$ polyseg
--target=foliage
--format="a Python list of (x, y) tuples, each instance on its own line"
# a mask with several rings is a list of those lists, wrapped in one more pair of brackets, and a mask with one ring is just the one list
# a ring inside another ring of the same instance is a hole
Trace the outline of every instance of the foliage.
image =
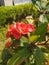
[(3, 42), (4, 43), (6, 39), (6, 35), (7, 29), (9, 27), (0, 27), (0, 42)]
[[(33, 7), (32, 5), (33, 11), (32, 9), (33, 13), (33, 18), (29, 18), (29, 17), (27, 18), (26, 17), (26, 22), (17, 22), (10, 25), (7, 32), (6, 36), (7, 38), (11, 38), (12, 39), (8, 41), (5, 45), (5, 50), (7, 50), (7, 51), (7, 55), (6, 53), (6, 52), (3, 52), (2, 59), (3, 60), (4, 58), (4, 61), (2, 63), (2, 65), (6, 64), (7, 65), (46, 65), (47, 64), (48, 65), (49, 63), (49, 17), (48, 19), (49, 13), (47, 6), (48, 7), (49, 6), (48, 2), (49, 3), (47, 0), (32, 0), (33, 4), (32, 3)], [(28, 10), (27, 7), (26, 7), (27, 10), (24, 10), (26, 11), (26, 15), (27, 15), (27, 11)], [(31, 19), (31, 23), (29, 22), (30, 20)], [(4, 62), (6, 61), (6, 63), (3, 63)], [(28, 18), (30, 19), (28, 21)], [(6, 55), (8, 56), (6, 58)]]
[(0, 25), (4, 25), (6, 23), (12, 23), (13, 21), (17, 21), (22, 19), (22, 16), (24, 19), (27, 15), (31, 15), (32, 13), (32, 3), (28, 4), (24, 4), (15, 6), (9, 6), (11, 7), (7, 6), (4, 6), (6, 7), (2, 6), (0, 8)]

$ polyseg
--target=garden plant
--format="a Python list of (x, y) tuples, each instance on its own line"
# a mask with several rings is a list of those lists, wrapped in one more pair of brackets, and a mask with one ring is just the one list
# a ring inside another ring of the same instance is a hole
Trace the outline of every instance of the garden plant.
[(9, 25), (6, 35), (7, 40), (8, 38), (8, 42), (6, 42), (5, 47), (2, 53), (2, 63), (0, 64), (5, 65), (49, 65), (49, 1), (47, 0), (32, 0), (32, 3), (33, 7), (31, 8), (33, 8), (32, 12), (33, 10), (32, 17), (33, 18), (29, 18), (29, 15), (27, 19), (27, 16), (25, 22), (21, 21), (22, 22), (18, 21), (20, 22), (15, 22), (10, 25)]

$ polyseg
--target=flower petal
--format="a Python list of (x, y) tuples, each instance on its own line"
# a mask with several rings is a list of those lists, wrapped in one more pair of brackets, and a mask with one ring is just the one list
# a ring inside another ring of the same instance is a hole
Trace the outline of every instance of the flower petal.
[(31, 24), (26, 24), (26, 28), (28, 28), (28, 32), (33, 32), (35, 29), (33, 25)]
[(14, 29), (13, 31), (12, 29), (12, 35), (15, 39), (19, 39), (21, 36), (21, 34), (17, 32), (18, 31)]
[(19, 21), (16, 25), (18, 30), (21, 34), (27, 34), (28, 33), (28, 29), (26, 28), (26, 24), (22, 23), (23, 22), (19, 23)]

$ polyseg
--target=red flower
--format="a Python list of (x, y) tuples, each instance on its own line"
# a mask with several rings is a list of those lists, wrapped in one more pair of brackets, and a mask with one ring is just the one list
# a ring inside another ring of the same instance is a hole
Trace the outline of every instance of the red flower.
[(33, 32), (35, 29), (33, 25), (31, 24), (27, 24), (26, 27), (28, 30), (28, 32)]
[(6, 47), (10, 47), (12, 43), (8, 41), (5, 45)]
[(26, 24), (22, 23), (23, 22), (19, 23), (20, 22), (16, 23), (17, 28), (20, 33), (23, 34), (27, 34), (28, 32), (28, 27), (27, 29)]
[(14, 25), (12, 24), (11, 24), (8, 29), (6, 36), (6, 38), (9, 38), (12, 33), (12, 30)]
[(49, 24), (48, 22), (47, 30), (49, 30)]
[(12, 30), (12, 35), (15, 39), (19, 39), (21, 36), (22, 35), (18, 32), (16, 31), (18, 30)]
[(23, 35), (24, 35), (28, 33), (29, 32), (33, 32), (35, 28), (34, 27), (32, 24), (25, 24), (21, 22), (22, 23), (18, 22), (16, 24), (12, 24), (10, 25), (7, 33), (6, 36), (8, 38), (12, 35), (15, 39), (19, 39), (23, 33)]
[(11, 24), (6, 35), (7, 39), (8, 38), (12, 35), (15, 39), (19, 39), (21, 36), (21, 35), (17, 30), (16, 25), (12, 24), (12, 26)]

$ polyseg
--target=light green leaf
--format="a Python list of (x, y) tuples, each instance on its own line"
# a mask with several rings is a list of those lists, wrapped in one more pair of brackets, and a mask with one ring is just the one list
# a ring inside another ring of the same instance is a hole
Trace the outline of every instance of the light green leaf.
[(20, 41), (24, 43), (28, 43), (28, 39), (26, 37), (22, 36), (20, 40)]
[(41, 4), (42, 8), (45, 8), (47, 3), (47, 0), (41, 0)]
[(46, 11), (49, 12), (49, 5), (46, 6)]
[(39, 21), (43, 23), (48, 22), (47, 17), (44, 15), (40, 15), (39, 20)]
[(49, 53), (44, 53), (44, 55), (47, 61), (49, 61)]
[(42, 9), (39, 1), (36, 1), (36, 5), (35, 3), (36, 8), (40, 11)]
[(34, 55), (36, 63), (36, 65), (45, 65), (45, 59), (43, 53), (40, 48), (36, 47), (36, 49), (34, 51)]
[(35, 61), (33, 53), (29, 58), (29, 61), (31, 65), (32, 65), (36, 62)]
[(35, 41), (36, 43), (37, 39), (41, 36), (37, 35), (32, 35), (31, 37), (30, 35), (29, 41), (34, 43)]
[(26, 48), (23, 49), (19, 52), (14, 55), (8, 62), (8, 65), (15, 65), (16, 64), (17, 65), (23, 61), (24, 61), (24, 59), (28, 57), (30, 54), (29, 50)]

